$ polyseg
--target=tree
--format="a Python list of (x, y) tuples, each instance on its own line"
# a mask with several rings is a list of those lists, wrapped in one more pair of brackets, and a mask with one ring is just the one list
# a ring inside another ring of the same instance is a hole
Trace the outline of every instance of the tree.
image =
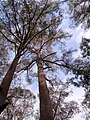
[(30, 91), (26, 89), (22, 89), (21, 87), (16, 87), (12, 89), (10, 89), (8, 96), (9, 94), (8, 100), (9, 98), (11, 102), (9, 106), (8, 104), (8, 106), (1, 115), (0, 119), (2, 118), (6, 120), (7, 119), (9, 120), (14, 119), (12, 120), (19, 119), (21, 120), (29, 118), (30, 119), (32, 118), (34, 110), (33, 109), (33, 105), (35, 102), (35, 97)]
[[(26, 70), (27, 68), (29, 69), (33, 63), (37, 62), (38, 68), (39, 81), (40, 99), (40, 111), (41, 109), (40, 115), (41, 115), (40, 119), (42, 120), (46, 118), (47, 116), (47, 119), (53, 119), (52, 113), (51, 105), (49, 98), (49, 94), (47, 88), (46, 81), (44, 73), (42, 75), (43, 69), (42, 62), (46, 62), (45, 66), (49, 65), (47, 64), (48, 62), (59, 65), (57, 62), (59, 62), (59, 60), (51, 61), (45, 60), (45, 58), (53, 55), (55, 53), (51, 53), (53, 40), (54, 41), (61, 41), (61, 38), (64, 38), (68, 36), (68, 34), (63, 32), (62, 29), (58, 29), (58, 27), (60, 24), (62, 20), (62, 16), (61, 12), (60, 5), (61, 2), (55, 1), (44, 1), (46, 0), (38, 1), (34, 1), (36, 0), (28, 1), (24, 0), (22, 1), (11, 0), (7, 1), (1, 1), (0, 4), (1, 8), (0, 29), (0, 33), (4, 38), (7, 42), (11, 43), (10, 46), (15, 52), (15, 57), (13, 61), (10, 66), (10, 67), (3, 80), (1, 84), (0, 101), (1, 107), (5, 102), (6, 98), (12, 79), (14, 73), (19, 60), (20, 60), (20, 57), (24, 58), (24, 62), (27, 57), (28, 53), (30, 56), (30, 60), (24, 65), (29, 64), (23, 68), (19, 69), (22, 70)], [(44, 102), (43, 100), (42, 102), (43, 96), (46, 100), (45, 96), (47, 96), (48, 100)], [(42, 87), (42, 79), (43, 81), (44, 87)], [(44, 54), (44, 58), (43, 55), (42, 53), (41, 55), (41, 50)], [(32, 57), (32, 54), (34, 54), (34, 57)], [(50, 53), (51, 54), (46, 55), (48, 53)], [(44, 93), (41, 92), (43, 91)], [(44, 112), (43, 110), (44, 107)], [(35, 45), (36, 43), (36, 47)], [(35, 58), (36, 56), (36, 60)]]
[[(74, 85), (80, 86), (80, 85), (85, 87), (86, 88), (90, 85), (89, 81), (90, 77), (90, 67), (89, 69), (90, 63), (89, 65), (90, 61), (89, 62), (90, 49), (89, 44), (90, 40), (86, 38), (82, 38), (82, 43), (81, 41), (80, 47), (82, 54), (82, 58), (74, 60), (73, 64), (69, 66), (71, 66), (70, 70), (71, 68), (74, 74), (76, 74), (76, 80), (76, 81), (78, 80), (78, 82), (77, 83), (72, 81), (73, 80), (70, 80), (74, 83), (76, 84)], [(90, 4), (89, 0), (79, 0), (79, 1), (77, 0), (73, 1), (71, 0), (67, 2), (68, 4), (70, 14), (69, 14), (71, 19), (69, 20), (72, 20), (73, 24), (72, 27), (73, 25), (77, 26), (81, 24), (85, 29), (89, 29), (90, 25), (90, 21), (89, 23), (90, 19), (89, 14), (90, 8)], [(78, 77), (79, 75), (79, 79), (78, 79), (77, 79)], [(74, 80), (75, 82), (75, 79)]]
[(84, 99), (82, 103), (82, 107), (83, 107), (85, 113), (84, 116), (85, 120), (89, 120), (90, 116), (90, 89), (88, 87), (88, 91), (86, 88), (85, 92), (85, 96)]
[(79, 113), (79, 110), (77, 102), (73, 101), (69, 101), (69, 102), (65, 99), (70, 96), (68, 95), (73, 91), (68, 91), (69, 85), (68, 83), (64, 83), (61, 81), (56, 81), (55, 85), (52, 86), (54, 87), (50, 87), (49, 90), (52, 102), (54, 116), (54, 120), (68, 120), (74, 116), (74, 113), (75, 115), (78, 111)]
[[(81, 51), (82, 55), (82, 57), (78, 59), (74, 60), (74, 62), (72, 62), (71, 68), (75, 76), (76, 77), (73, 77), (70, 81), (75, 85), (79, 87), (79, 86), (83, 86), (85, 89), (85, 97), (82, 104), (83, 105), (85, 109), (84, 109), (86, 114), (85, 119), (87, 120), (89, 119), (90, 109), (90, 101), (89, 103), (90, 99), (89, 95), (90, 93), (90, 39), (88, 38), (82, 38), (82, 40), (80, 46)], [(88, 30), (90, 27), (90, 13), (89, 15), (90, 8), (90, 4), (89, 0), (78, 0), (80, 1), (76, 0), (74, 1), (70, 0), (72, 1), (68, 1), (69, 7), (70, 17), (73, 22), (74, 25), (77, 26), (81, 24), (84, 28)]]
[[(67, 99), (72, 92), (73, 91), (69, 91), (69, 84), (67, 83), (63, 83), (63, 81), (52, 80), (52, 85), (50, 82), (48, 86), (49, 93), (51, 100), (52, 105), (53, 113), (54, 120), (71, 120), (69, 119), (74, 117), (73, 116), (77, 113), (79, 113), (79, 110), (78, 103), (72, 100), (73, 101), (68, 101)], [(35, 120), (38, 120), (40, 115), (39, 116), (39, 112), (38, 110), (35, 114)]]

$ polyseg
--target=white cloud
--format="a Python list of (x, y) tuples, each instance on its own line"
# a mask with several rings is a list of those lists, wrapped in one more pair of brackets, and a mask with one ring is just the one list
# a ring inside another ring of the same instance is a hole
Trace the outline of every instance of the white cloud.
[(69, 101), (74, 100), (80, 104), (82, 102), (84, 94), (85, 93), (83, 88), (81, 87), (79, 87), (79, 88), (72, 85), (71, 87), (70, 85), (70, 88), (73, 92), (74, 93), (70, 95), (67, 99)]
[(72, 118), (69, 120), (84, 120), (83, 116), (82, 118), (83, 113), (82, 110), (83, 112), (81, 105), (81, 101), (82, 103), (85, 92), (83, 88), (81, 87), (79, 87), (79, 88), (72, 85), (70, 88), (73, 92), (73, 94), (72, 94), (65, 100), (69, 101), (74, 100), (79, 104), (79, 108), (81, 112), (80, 112), (77, 114)]
[(90, 28), (88, 31), (84, 32), (84, 37), (88, 38), (89, 40), (90, 38)]

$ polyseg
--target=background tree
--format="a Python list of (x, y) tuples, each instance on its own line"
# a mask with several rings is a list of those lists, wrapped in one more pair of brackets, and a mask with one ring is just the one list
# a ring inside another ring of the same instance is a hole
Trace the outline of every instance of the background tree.
[[(79, 86), (83, 86), (85, 89), (85, 98), (82, 104), (84, 105), (85, 109), (84, 109), (86, 113), (86, 118), (84, 118), (88, 120), (89, 119), (90, 109), (90, 101), (89, 103), (90, 99), (89, 95), (90, 93), (90, 39), (88, 38), (82, 38), (82, 40), (80, 46), (81, 51), (82, 55), (83, 56), (79, 59), (76, 59), (73, 64), (76, 64), (71, 68), (76, 68), (74, 69), (73, 69), (73, 73), (75, 73), (75, 76), (73, 80), (71, 78), (71, 82), (75, 84), (73, 85)], [(82, 25), (82, 28), (83, 26), (85, 30), (89, 30), (90, 26), (90, 13), (89, 15), (90, 7), (90, 1), (88, 0), (81, 0), (77, 1), (79, 0), (71, 1), (73, 0), (68, 0), (68, 1), (70, 16), (71, 19), (73, 24), (72, 26), (75, 25), (75, 26)], [(76, 77), (76, 81), (75, 79)]]
[[(90, 49), (89, 45), (90, 46), (89, 44), (90, 40), (86, 38), (82, 38), (82, 43), (81, 41), (80, 48), (82, 53), (82, 57), (79, 59), (74, 60), (73, 65), (71, 65), (71, 68), (76, 75), (76, 76), (81, 75), (79, 83), (83, 86), (86, 86), (90, 84), (89, 81), (89, 76), (90, 70), (89, 65), (90, 67), (89, 60)], [(83, 1), (85, 0), (78, 0), (80, 1), (76, 0), (74, 1), (70, 0), (70, 1), (68, 0), (67, 2), (69, 6), (68, 5), (70, 14), (70, 20), (72, 20), (73, 24), (72, 26), (75, 25), (77, 26), (81, 24), (85, 29), (89, 29), (90, 25), (90, 19), (89, 15), (90, 16), (89, 14), (90, 4), (89, 0)]]
[(90, 89), (86, 90), (85, 91), (85, 95), (84, 99), (82, 103), (82, 108), (83, 106), (84, 113), (83, 118), (84, 116), (85, 120), (89, 120), (90, 116)]
[[(51, 82), (48, 86), (49, 93), (51, 100), (53, 111), (54, 116), (54, 120), (69, 120), (74, 117), (74, 115), (80, 112), (79, 109), (78, 103), (72, 100), (73, 101), (68, 101), (67, 99), (69, 96), (69, 94), (73, 94), (73, 92), (71, 91), (69, 91), (69, 84), (67, 83), (63, 83), (63, 81), (61, 81), (53, 80), (51, 85)], [(38, 110), (35, 114), (35, 120), (38, 120), (40, 115), (39, 116), (39, 112)]]
[(81, 43), (80, 48), (82, 52), (83, 57), (89, 59), (90, 59), (90, 39), (84, 38), (83, 38)]
[(35, 96), (30, 92), (31, 91), (27, 89), (23, 89), (20, 87), (16, 87), (12, 89), (11, 88), (8, 95), (9, 95), (8, 99), (12, 99), (10, 100), (11, 102), (11, 104), (5, 109), (3, 113), (2, 113), (0, 118), (3, 118), (5, 120), (9, 119), (8, 120), (14, 119), (13, 120), (19, 119), (21, 120), (25, 119), (29, 118), (27, 119), (32, 119), (34, 111), (33, 106), (35, 102)]
[(66, 98), (70, 96), (68, 95), (73, 91), (68, 91), (69, 85), (70, 84), (64, 83), (61, 81), (55, 81), (57, 82), (53, 85), (54, 86), (49, 88), (49, 89), (52, 102), (54, 116), (54, 120), (68, 120), (74, 116), (75, 114), (79, 112), (79, 110), (77, 102), (73, 101), (67, 101)]
[(90, 17), (89, 13), (90, 9), (90, 4), (89, 0), (78, 0), (80, 1), (76, 0), (74, 1), (72, 0), (68, 0), (69, 8), (71, 15), (72, 20), (75, 25), (83, 24), (82, 25), (86, 28), (84, 29), (88, 29), (90, 26)]

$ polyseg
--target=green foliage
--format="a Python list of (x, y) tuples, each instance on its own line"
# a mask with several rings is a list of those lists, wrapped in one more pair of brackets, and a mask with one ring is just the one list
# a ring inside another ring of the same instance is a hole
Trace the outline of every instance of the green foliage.
[(0, 120), (2, 118), (6, 120), (7, 118), (8, 120), (15, 119), (21, 119), (19, 120), (28, 119), (32, 119), (32, 118), (34, 111), (33, 107), (34, 107), (36, 97), (35, 99), (35, 95), (34, 97), (33, 93), (30, 92), (30, 90), (21, 88), (22, 87), (16, 87), (12, 89), (11, 88), (8, 95), (9, 95), (8, 99), (10, 99), (11, 103), (12, 104), (8, 106), (0, 116)]
[(77, 102), (73, 101), (69, 101), (69, 102), (65, 99), (70, 96), (68, 95), (72, 92), (68, 90), (69, 86), (69, 84), (67, 83), (65, 83), (58, 81), (57, 80), (54, 86), (49, 88), (50, 95), (51, 97), (53, 110), (54, 116), (54, 120), (68, 120), (74, 116), (78, 111), (79, 113), (79, 110)]
[(89, 2), (90, 2), (89, 0), (81, 0), (77, 1), (79, 0), (76, 0), (72, 1), (74, 0), (69, 0), (68, 2), (69, 6), (70, 14), (71, 12), (71, 17), (73, 21), (75, 24), (75, 25), (84, 24), (82, 25), (86, 28), (84, 29), (88, 29), (90, 26), (90, 13), (89, 15), (90, 11), (90, 6)]
[(90, 56), (90, 39), (84, 38), (83, 37), (80, 48), (82, 52), (83, 57), (87, 57), (89, 60)]
[[(32, 1), (28, 0), (27, 1), (25, 0), (19, 1), (21, 0), (16, 1), (16, 0), (10, 0), (6, 1), (0, 1), (0, 7), (1, 5), (0, 12), (1, 16), (0, 17), (0, 35), (2, 35), (1, 39), (3, 39), (4, 38), (10, 50), (16, 53), (21, 49), (22, 51), (22, 57), (20, 63), (17, 68), (18, 71), (22, 70), (24, 71), (28, 69), (31, 69), (31, 66), (36, 62), (32, 60), (35, 59), (36, 61), (36, 53), (37, 49), (41, 49), (43, 56), (44, 57), (53, 52), (52, 46), (54, 42), (61, 42), (62, 38), (65, 38), (69, 36), (68, 33), (63, 31), (59, 26), (61, 23), (63, 19), (63, 12), (60, 5), (61, 3), (61, 1), (57, 1), (43, 0), (39, 1), (33, 0)], [(50, 58), (51, 60), (54, 55), (53, 56), (49, 56), (49, 60)]]
[[(73, 63), (73, 65), (71, 65), (71, 68), (73, 72), (75, 75), (75, 76), (72, 80), (71, 78), (72, 83), (76, 85), (77, 86), (81, 86), (79, 85), (86, 87), (84, 88), (88, 88), (89, 85), (90, 87), (90, 59), (89, 61), (90, 57), (90, 39), (84, 38), (82, 38), (82, 43), (81, 41), (80, 48), (82, 53), (82, 57), (84, 57), (80, 59), (76, 59)], [(82, 24), (85, 29), (89, 29), (90, 27), (90, 3), (89, 5), (90, 1), (88, 0), (78, 0), (80, 1), (76, 0), (69, 0), (68, 3), (69, 7), (70, 17), (73, 22), (74, 26), (75, 24), (76, 26)]]
[[(55, 76), (54, 72), (58, 72), (55, 70), (58, 68), (57, 66), (61, 67), (62, 66), (66, 68), (67, 68), (68, 64), (67, 66), (68, 61), (70, 64), (71, 58), (69, 61), (70, 55), (68, 54), (64, 54), (65, 57), (66, 55), (66, 59), (59, 58), (56, 52), (54, 52), (53, 47), (53, 43), (58, 43), (62, 42), (62, 39), (69, 37), (68, 33), (63, 31), (61, 27), (60, 29), (60, 25), (63, 19), (63, 12), (60, 5), (61, 1), (41, 0), (42, 1), (30, 0), (8, 0), (6, 1), (0, 1), (0, 15), (1, 13), (0, 20), (0, 36), (2, 36), (0, 39), (2, 40), (4, 39), (9, 46), (8, 46), (9, 50), (14, 51), (16, 54), (18, 51), (18, 49), (22, 51), (21, 58), (18, 64), (17, 68), (17, 72), (26, 71), (27, 71), (27, 76), (28, 80), (32, 80), (30, 78), (35, 77), (33, 78), (37, 77), (36, 73), (34, 74), (33, 70), (34, 68), (32, 66), (37, 63), (37, 51), (38, 49), (41, 50), (42, 54), (42, 60), (43, 68), (46, 69), (47, 67), (47, 71), (45, 71), (45, 75), (50, 70), (53, 74), (55, 78), (55, 80), (57, 75)], [(62, 117), (64, 116), (64, 112), (65, 112), (65, 120), (69, 110), (69, 104), (66, 103), (64, 109), (62, 109)], [(68, 93), (67, 92), (63, 92), (63, 100), (64, 98), (64, 97), (68, 96)], [(73, 111), (71, 111), (70, 118), (73, 114)], [(73, 102), (71, 102), (71, 104), (70, 109), (73, 105)], [(21, 89), (21, 94), (23, 94), (23, 92)], [(67, 114), (65, 111), (68, 110)], [(15, 114), (19, 111), (17, 110)], [(76, 109), (75, 105), (74, 108)], [(69, 53), (71, 53), (70, 50)], [(57, 112), (60, 113), (60, 112), (61, 111)], [(21, 108), (20, 111), (21, 113)]]

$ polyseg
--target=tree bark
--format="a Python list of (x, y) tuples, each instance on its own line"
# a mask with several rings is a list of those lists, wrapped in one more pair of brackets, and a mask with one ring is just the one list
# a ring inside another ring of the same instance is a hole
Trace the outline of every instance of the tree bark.
[(3, 106), (5, 102), (8, 92), (11, 82), (13, 78), (14, 73), (19, 60), (20, 56), (16, 55), (16, 56), (10, 66), (1, 84), (0, 89), (1, 87), (0, 92), (0, 106)]
[(51, 102), (49, 95), (49, 93), (46, 82), (44, 71), (43, 72), (42, 58), (41, 52), (38, 50), (37, 51), (37, 59), (38, 59), (37, 63), (38, 69), (38, 73), (39, 87), (39, 92), (40, 106), (40, 120), (53, 120), (53, 114)]

